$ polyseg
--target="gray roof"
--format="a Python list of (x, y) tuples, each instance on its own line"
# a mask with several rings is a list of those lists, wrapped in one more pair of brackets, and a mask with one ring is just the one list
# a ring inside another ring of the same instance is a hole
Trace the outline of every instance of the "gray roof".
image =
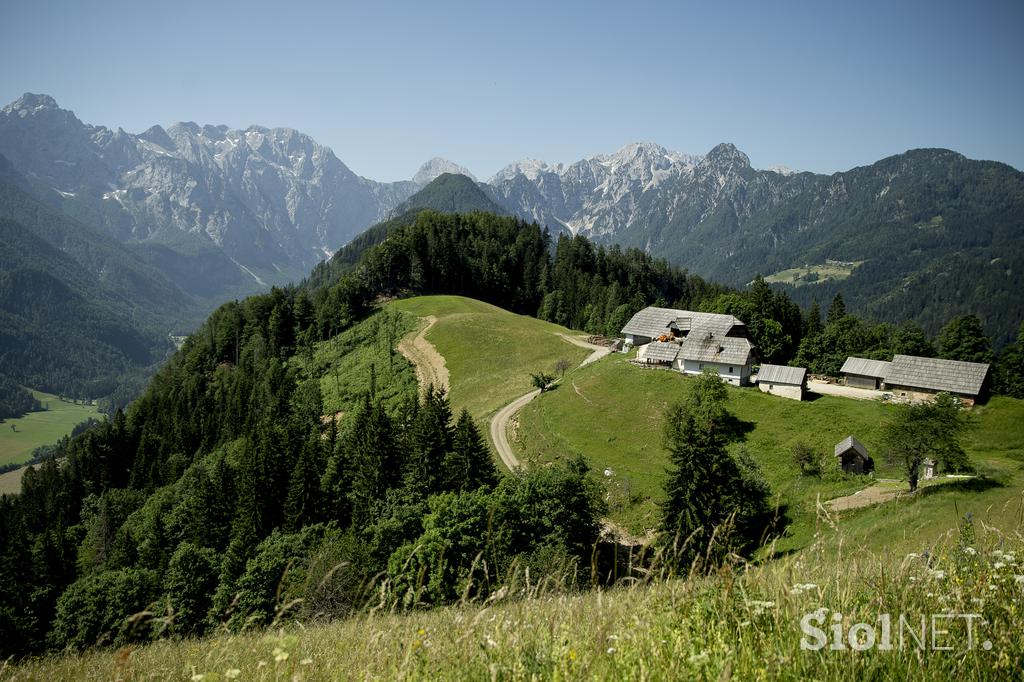
[(803, 385), (806, 377), (807, 369), (800, 367), (792, 367), (766, 364), (760, 366), (757, 378), (758, 383), (771, 383), (799, 385)]
[(649, 360), (663, 362), (674, 362), (680, 350), (679, 344), (674, 342), (662, 342), (654, 341), (647, 345), (643, 353), (643, 358)]
[(975, 396), (979, 394), (989, 368), (988, 364), (957, 361), (935, 358), (929, 358), (901, 355), (896, 355), (893, 360), (891, 369), (885, 378), (886, 386), (894, 385)]
[(840, 371), (841, 373), (867, 376), (885, 379), (889, 371), (891, 363), (884, 361), (874, 360), (856, 357), (848, 357)]
[(687, 337), (682, 346), (681, 355), (685, 360), (700, 362), (711, 362), (742, 366), (752, 363), (753, 345), (748, 339), (715, 335), (711, 336), (702, 335), (695, 330)]
[(851, 435), (836, 445), (834, 453), (837, 457), (850, 450), (853, 449), (866, 458), (870, 457), (866, 448), (866, 447)]
[(744, 323), (732, 315), (698, 312), (667, 308), (647, 307), (634, 315), (622, 330), (622, 335), (636, 335), (645, 336), (653, 339), (669, 331), (670, 326), (688, 332), (678, 354), (686, 360), (701, 362), (712, 362), (737, 365), (746, 365), (752, 363), (754, 346), (747, 336), (747, 329)]
[(744, 326), (742, 322), (731, 315), (697, 312), (652, 306), (643, 309), (634, 315), (621, 330), (622, 335), (640, 335), (654, 338), (669, 331), (669, 326), (674, 323), (677, 328), (684, 331), (702, 328), (715, 332), (723, 336), (734, 326)]

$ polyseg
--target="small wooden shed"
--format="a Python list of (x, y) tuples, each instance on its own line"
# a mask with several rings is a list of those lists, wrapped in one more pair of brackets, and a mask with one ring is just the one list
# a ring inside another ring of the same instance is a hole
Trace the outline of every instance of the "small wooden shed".
[(844, 472), (856, 474), (867, 474), (874, 470), (873, 461), (864, 445), (851, 435), (835, 446), (835, 455), (839, 460), (840, 466)]
[(766, 364), (762, 364), (757, 375), (757, 384), (760, 391), (796, 400), (802, 400), (806, 387), (807, 368)]

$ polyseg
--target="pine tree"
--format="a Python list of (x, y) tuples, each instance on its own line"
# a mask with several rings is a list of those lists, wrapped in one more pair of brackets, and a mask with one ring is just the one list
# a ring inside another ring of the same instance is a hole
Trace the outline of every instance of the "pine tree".
[(468, 411), (463, 408), (454, 430), (451, 449), (445, 457), (443, 466), (445, 482), (444, 486), (447, 490), (460, 491), (473, 490), (483, 485), (492, 486), (498, 483), (498, 473), (491, 454)]
[(674, 404), (667, 410), (664, 437), (672, 465), (666, 485), (666, 500), (661, 504), (663, 538), (670, 546), (669, 557), (683, 567), (706, 556), (713, 562), (730, 552), (748, 550), (759, 538), (760, 530), (754, 522), (766, 508), (766, 487), (749, 479), (744, 470), (727, 451), (724, 430), (728, 417), (724, 404), (727, 395), (721, 380), (712, 370), (700, 376), (686, 401)]
[(815, 336), (821, 332), (823, 328), (820, 309), (817, 299), (814, 299), (804, 321), (804, 338), (810, 338)]
[(837, 293), (830, 304), (827, 315), (826, 324), (830, 325), (842, 319), (847, 314), (844, 300), (841, 293)]
[(444, 483), (443, 462), (452, 445), (451, 408), (447, 397), (443, 391), (430, 386), (411, 425), (406, 474), (407, 484), (420, 491), (422, 495), (427, 496), (441, 491)]
[(404, 457), (397, 445), (391, 422), (382, 404), (371, 405), (367, 398), (355, 417), (351, 432), (343, 445), (350, 467), (350, 489), (348, 493), (354, 523), (358, 528), (366, 525), (372, 518), (374, 504), (384, 499), (386, 491), (399, 485), (402, 476)]
[(321, 448), (319, 434), (314, 430), (307, 439), (301, 451), (291, 475), (288, 494), (284, 506), (285, 528), (291, 532), (296, 532), (306, 525), (318, 522), (322, 511), (322, 497), (321, 493), (319, 464)]

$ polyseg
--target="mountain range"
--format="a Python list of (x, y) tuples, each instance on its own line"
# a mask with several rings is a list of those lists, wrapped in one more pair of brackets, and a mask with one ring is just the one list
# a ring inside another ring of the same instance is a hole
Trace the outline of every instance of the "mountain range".
[[(978, 313), (997, 342), (1012, 338), (1019, 323), (1024, 257), (1024, 173), (1002, 163), (972, 160), (943, 148), (912, 150), (869, 165), (829, 175), (752, 167), (749, 158), (732, 144), (719, 144), (703, 155), (684, 154), (650, 143), (631, 143), (616, 152), (561, 165), (528, 158), (511, 164), (483, 183), (462, 166), (438, 157), (427, 162), (410, 180), (383, 184), (354, 174), (330, 149), (294, 129), (251, 126), (243, 130), (190, 123), (156, 126), (137, 134), (85, 124), (46, 95), (27, 94), (0, 111), (0, 150), (42, 201), (115, 238), (196, 300), (215, 302), (274, 284), (297, 280), (368, 227), (423, 206), (444, 210), (490, 210), (537, 221), (556, 233), (580, 234), (600, 243), (636, 247), (724, 283), (742, 287), (756, 276), (802, 268), (809, 272), (831, 260), (851, 264), (843, 277), (778, 282), (799, 302), (825, 301), (842, 291), (851, 309), (886, 321), (915, 320), (932, 333), (952, 314)], [(470, 183), (454, 182), (445, 176), (465, 176)], [(431, 186), (439, 178), (449, 186)]]

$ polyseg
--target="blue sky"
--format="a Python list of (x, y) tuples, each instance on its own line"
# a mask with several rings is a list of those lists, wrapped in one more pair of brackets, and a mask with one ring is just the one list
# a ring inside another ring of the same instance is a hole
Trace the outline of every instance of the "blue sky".
[(780, 163), (795, 169), (834, 173), (915, 147), (949, 147), (974, 158), (996, 159), (1024, 169), (1024, 2), (661, 2), (416, 2), (412, 3), (282, 2), (52, 2), (0, 5), (0, 100), (7, 103), (27, 91), (48, 93), (86, 122), (139, 132), (153, 124), (185, 120), (241, 127), (251, 124), (295, 127), (328, 145), (356, 173), (379, 180), (409, 179), (423, 160), (436, 155), (451, 158), (484, 179), (515, 158), (533, 157), (565, 162), (616, 149), (630, 141), (653, 141), (682, 152), (703, 153), (722, 140), (736, 143), (759, 168)]

